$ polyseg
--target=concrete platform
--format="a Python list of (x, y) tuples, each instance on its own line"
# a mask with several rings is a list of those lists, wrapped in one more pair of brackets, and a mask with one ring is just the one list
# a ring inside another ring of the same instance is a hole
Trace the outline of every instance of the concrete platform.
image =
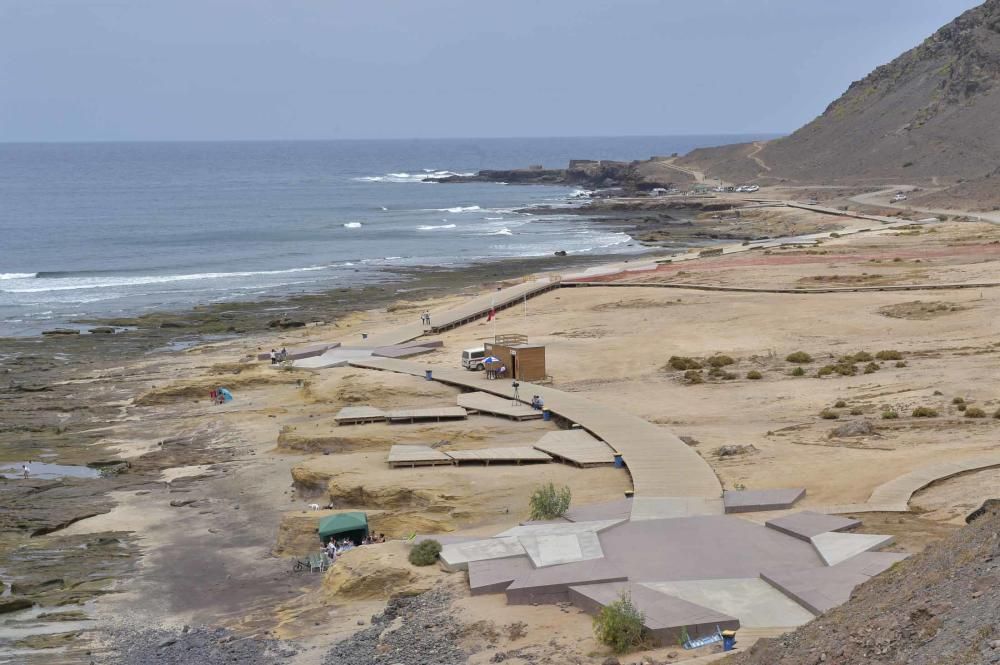
[(857, 534), (830, 532), (814, 536), (811, 541), (817, 552), (828, 566), (834, 566), (865, 552), (879, 549), (892, 543), (894, 539), (891, 535)]
[(796, 488), (792, 489), (777, 489), (724, 491), (723, 498), (726, 513), (758, 512), (763, 511), (789, 509), (806, 495), (806, 488)]
[(572, 522), (539, 522), (522, 524), (497, 534), (497, 537), (518, 536), (530, 536), (546, 534), (578, 534), (588, 532), (599, 533), (623, 523), (622, 519), (609, 519), (603, 520)]
[(814, 615), (798, 603), (759, 578), (659, 582), (643, 584), (654, 590), (739, 619), (742, 628), (798, 627), (812, 620)]
[(604, 556), (598, 536), (593, 532), (585, 532), (577, 534), (543, 534), (518, 537), (535, 568), (539, 568), (601, 558)]
[(770, 528), (802, 540), (810, 540), (815, 536), (829, 532), (840, 532), (854, 529), (861, 525), (861, 521), (853, 519), (808, 511), (804, 511), (766, 521), (765, 525)]
[(501, 559), (474, 561), (468, 563), (468, 572), (471, 595), (478, 595), (503, 592), (516, 579), (529, 573), (534, 568), (529, 558), (525, 556), (515, 556)]
[(624, 568), (610, 561), (606, 558), (602, 558), (531, 570), (528, 574), (518, 578), (508, 586), (505, 592), (508, 604), (553, 604), (569, 601), (569, 590), (571, 586), (620, 581), (626, 581), (628, 576)]
[(552, 461), (551, 457), (546, 454), (529, 447), (501, 447), (475, 450), (447, 451), (455, 464), (461, 464), (476, 463), (488, 465), (492, 463), (511, 463), (515, 464), (530, 463), (547, 463)]
[(420, 346), (392, 346), (388, 347), (380, 347), (374, 350), (371, 355), (375, 357), (394, 358), (408, 358), (432, 352), (435, 348)]
[(855, 588), (908, 556), (900, 553), (866, 552), (840, 564), (813, 571), (804, 571), (767, 569), (761, 572), (760, 578), (817, 616), (826, 612), (846, 602)]
[(740, 629), (740, 621), (724, 613), (675, 597), (660, 592), (643, 585), (624, 583), (607, 583), (572, 586), (569, 595), (573, 603), (588, 613), (595, 614), (604, 606), (618, 600), (625, 591), (629, 594), (634, 605), (644, 613), (646, 627), (657, 646), (677, 645), (681, 640), (682, 633), (685, 629), (689, 637), (696, 638), (712, 635), (719, 629)]
[(348, 366), (352, 361), (364, 360), (371, 357), (373, 350), (343, 347), (338, 347), (329, 349), (320, 355), (294, 360), (294, 367), (301, 369), (319, 369)]
[(380, 409), (368, 406), (357, 406), (355, 407), (346, 407), (340, 410), (334, 417), (334, 421), (339, 425), (365, 424), (367, 423), (382, 422), (386, 420), (386, 413)]
[(548, 432), (533, 446), (557, 459), (582, 467), (605, 466), (614, 465), (614, 452), (607, 444), (597, 439), (582, 429)]
[(386, 460), (389, 466), (394, 468), (401, 467), (409, 467), (433, 465), (453, 465), (451, 457), (428, 446), (418, 445), (393, 445), (390, 449)]
[(421, 421), (437, 421), (463, 419), (467, 418), (467, 412), (463, 409), (459, 407), (434, 407), (432, 408), (397, 409), (386, 412), (386, 419), (391, 423), (411, 423)]
[(476, 391), (458, 395), (457, 400), (458, 405), (470, 411), (508, 418), (514, 420), (529, 420), (542, 418), (542, 413), (521, 402), (516, 403), (512, 400), (503, 398), (488, 393)]
[(472, 541), (444, 545), (440, 554), (440, 559), (445, 569), (452, 572), (467, 569), (470, 562), (476, 561), (493, 560), (526, 555), (524, 548), (516, 537), (507, 537), (505, 538), (490, 538)]

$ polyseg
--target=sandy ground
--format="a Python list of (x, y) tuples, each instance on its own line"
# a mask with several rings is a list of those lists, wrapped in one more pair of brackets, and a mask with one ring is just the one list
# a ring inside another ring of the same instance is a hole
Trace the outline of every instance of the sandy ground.
[[(420, 443), (454, 449), (531, 444), (554, 425), (537, 421), (519, 423), (479, 415), (453, 423), (337, 427), (331, 418), (342, 406), (364, 404), (385, 407), (454, 405), (456, 390), (412, 377), (350, 369), (288, 372), (240, 360), (267, 346), (299, 346), (323, 340), (344, 340), (409, 320), (434, 302), (353, 315), (332, 325), (282, 333), (274, 338), (207, 345), (134, 369), (148, 376), (145, 392), (106, 436), (126, 456), (171, 452), (171, 438), (198, 433), (217, 454), (211, 460), (178, 448), (176, 464), (157, 486), (118, 495), (114, 512), (77, 523), (66, 533), (128, 528), (139, 534), (145, 555), (139, 576), (99, 604), (99, 612), (163, 624), (222, 622), (255, 634), (271, 631), (307, 641), (303, 663), (372, 614), (392, 592), (448, 583), (461, 593), (458, 605), (469, 622), (494, 621), (504, 648), (531, 648), (536, 655), (571, 652), (576, 663), (600, 662), (606, 654), (592, 640), (589, 620), (570, 607), (506, 607), (501, 596), (467, 597), (463, 574), (412, 572), (399, 543), (361, 553), (327, 576), (290, 572), (295, 558), (313, 546), (311, 531), (321, 514), (308, 510), (313, 502), (371, 511), (373, 527), (394, 537), (433, 531), (490, 534), (526, 518), (527, 497), (535, 486), (550, 481), (572, 487), (576, 505), (616, 499), (629, 487), (627, 473), (611, 468), (579, 469), (559, 464), (492, 467), (387, 468), (383, 459), (392, 443)], [(806, 487), (804, 506), (863, 502), (875, 486), (930, 462), (971, 457), (994, 448), (1000, 419), (969, 419), (951, 403), (956, 396), (992, 414), (998, 408), (996, 324), (1000, 310), (1000, 289), (819, 294), (727, 293), (642, 286), (679, 277), (679, 267), (628, 277), (629, 286), (560, 289), (500, 313), (497, 323), (476, 322), (441, 335), (446, 347), (421, 359), (429, 364), (458, 365), (460, 351), (498, 333), (522, 333), (547, 347), (547, 367), (556, 387), (611, 404), (689, 437), (728, 488)], [(934, 231), (845, 238), (808, 248), (701, 261), (684, 266), (683, 282), (784, 287), (817, 283), (862, 283), (876, 273), (893, 283), (1000, 282), (1000, 232), (993, 226), (946, 222)], [(895, 530), (899, 548), (914, 552), (949, 530), (997, 485), (1000, 472), (983, 472), (939, 483), (916, 496), (921, 515), (873, 517), (874, 527)], [(666, 363), (672, 355), (703, 358), (716, 354), (730, 355), (732, 377), (690, 385)], [(846, 354), (901, 351), (905, 367), (885, 360), (874, 373), (817, 378), (816, 370)], [(870, 418), (877, 433), (863, 437), (830, 438), (834, 426)], [(220, 408), (208, 404), (206, 387), (230, 385), (237, 400)], [(753, 444), (757, 453), (722, 459), (712, 451), (726, 444)], [(806, 350), (814, 359), (797, 378), (785, 356)], [(518, 620), (533, 626), (526, 637), (505, 639), (502, 628)], [(938, 418), (910, 418), (915, 406), (935, 407)], [(821, 419), (824, 408), (837, 412), (838, 420)], [(891, 408), (901, 417), (885, 421), (881, 414)], [(760, 371), (762, 380), (747, 379), (750, 370)]]

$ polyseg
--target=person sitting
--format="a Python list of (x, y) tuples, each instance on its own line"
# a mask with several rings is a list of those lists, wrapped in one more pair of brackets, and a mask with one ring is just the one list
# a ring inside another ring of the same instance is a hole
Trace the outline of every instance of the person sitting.
[(542, 410), (543, 406), (543, 402), (542, 398), (538, 395), (534, 395), (531, 400), (531, 405), (532, 409), (537, 410)]
[(386, 538), (384, 533), (379, 533), (378, 536), (378, 542), (380, 543), (384, 543), (386, 542)]
[(498, 377), (502, 378), (506, 377), (507, 369), (507, 368), (505, 364), (501, 364), (497, 373)]

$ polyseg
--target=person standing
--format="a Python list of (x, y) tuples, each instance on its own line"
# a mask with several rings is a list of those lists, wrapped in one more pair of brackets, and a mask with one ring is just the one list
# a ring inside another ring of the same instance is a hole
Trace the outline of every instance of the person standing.
[(30, 469), (29, 465), (30, 461), (29, 462), (22, 465), (23, 475), (24, 479), (28, 479), (30, 474)]
[(271, 364), (273, 365), (277, 363), (277, 358), (276, 349), (272, 348), (269, 355)]

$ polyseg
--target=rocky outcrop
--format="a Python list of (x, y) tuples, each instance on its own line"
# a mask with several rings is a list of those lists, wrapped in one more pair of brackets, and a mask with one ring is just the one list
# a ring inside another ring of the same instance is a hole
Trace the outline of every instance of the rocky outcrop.
[(646, 161), (571, 160), (565, 169), (547, 169), (539, 167), (501, 170), (483, 170), (471, 176), (456, 175), (441, 177), (430, 177), (426, 181), (441, 183), (495, 182), (514, 184), (565, 185), (593, 189), (622, 188), (628, 191), (646, 191), (661, 187), (668, 188), (679, 182), (684, 182), (691, 177), (678, 170), (658, 167), (665, 162), (661, 157)]

